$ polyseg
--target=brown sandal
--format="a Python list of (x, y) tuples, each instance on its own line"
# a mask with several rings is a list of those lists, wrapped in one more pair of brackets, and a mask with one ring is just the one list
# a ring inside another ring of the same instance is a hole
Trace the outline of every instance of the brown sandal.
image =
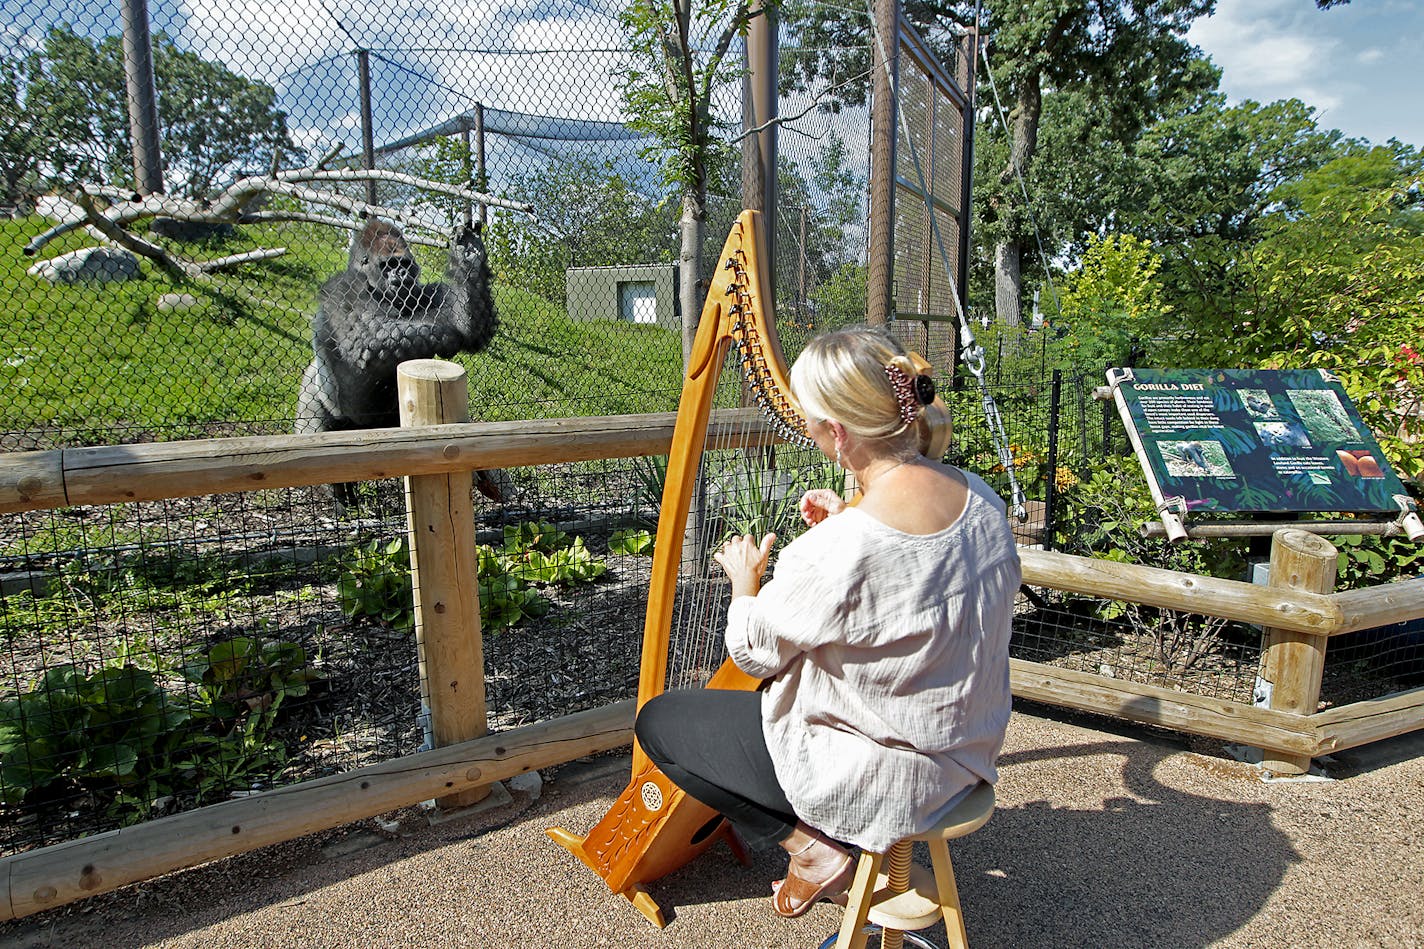
[(778, 915), (787, 918), (795, 918), (804, 914), (817, 902), (822, 899), (837, 901), (843, 900), (853, 880), (855, 864), (850, 854), (844, 854), (840, 868), (830, 877), (819, 884), (797, 876), (795, 863), (788, 867), (786, 878), (778, 885), (774, 885), (773, 908)]

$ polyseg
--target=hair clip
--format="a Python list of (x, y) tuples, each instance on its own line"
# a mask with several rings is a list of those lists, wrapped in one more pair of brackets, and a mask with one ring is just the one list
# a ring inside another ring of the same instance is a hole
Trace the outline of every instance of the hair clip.
[(896, 398), (901, 419), (907, 425), (914, 422), (918, 414), (919, 397), (917, 383), (913, 380), (899, 367), (892, 365), (883, 367)]

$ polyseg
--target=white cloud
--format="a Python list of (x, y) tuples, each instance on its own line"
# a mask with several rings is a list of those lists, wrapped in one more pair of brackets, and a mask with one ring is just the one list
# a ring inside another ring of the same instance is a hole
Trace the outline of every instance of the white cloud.
[(267, 0), (183, 0), (182, 9), (189, 23), (189, 37), (193, 50), (205, 58), (219, 60), (241, 75), (275, 84), (293, 68), (334, 52), (349, 50), (354, 44), (347, 39), (319, 0), (291, 0), (275, 4)]
[(1415, 0), (1361, 0), (1321, 12), (1310, 0), (1219, 0), (1214, 16), (1195, 22), (1187, 38), (1202, 48), (1223, 71), (1221, 88), (1233, 103), (1247, 98), (1262, 102), (1294, 97), (1316, 108), (1319, 124), (1382, 143), (1392, 136), (1414, 144), (1424, 140), (1424, 113), (1412, 105), (1424, 97), (1424, 72), (1417, 63), (1418, 36), (1424, 35), (1424, 7)]
[(1193, 25), (1187, 37), (1202, 47), (1224, 71), (1226, 83), (1240, 96), (1268, 101), (1285, 97), (1303, 97), (1291, 90), (1311, 85), (1336, 57), (1339, 42), (1314, 28), (1319, 22), (1302, 20), (1292, 14), (1281, 0), (1245, 0), (1237, 3), (1222, 3), (1216, 14)]

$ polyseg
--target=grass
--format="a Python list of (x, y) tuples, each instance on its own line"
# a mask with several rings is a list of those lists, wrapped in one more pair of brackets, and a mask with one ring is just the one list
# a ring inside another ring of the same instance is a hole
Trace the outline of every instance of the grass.
[[(24, 272), (33, 262), (20, 249), (46, 225), (38, 218), (0, 222), (0, 306), (0, 432), (11, 433), (3, 447), (36, 447), (285, 430), (291, 423), (300, 376), (310, 357), (309, 324), (321, 280), (344, 265), (346, 237), (332, 229), (308, 225), (252, 226), (215, 245), (177, 247), (185, 255), (202, 260), (258, 247), (286, 246), (287, 256), (218, 275), (205, 287), (180, 286), (144, 261), (145, 280), (122, 284), (53, 286)], [(562, 308), (497, 280), (492, 288), (503, 327), (488, 351), (457, 358), (468, 369), (472, 417), (483, 420), (656, 411), (675, 409), (681, 374), (679, 338), (669, 330), (614, 322), (572, 322)], [(161, 313), (155, 303), (163, 294), (178, 292), (200, 295), (204, 306), (194, 310)], [(88, 245), (83, 235), (69, 235), (44, 250), (45, 257)], [(443, 272), (441, 252), (420, 250), (427, 276)]]

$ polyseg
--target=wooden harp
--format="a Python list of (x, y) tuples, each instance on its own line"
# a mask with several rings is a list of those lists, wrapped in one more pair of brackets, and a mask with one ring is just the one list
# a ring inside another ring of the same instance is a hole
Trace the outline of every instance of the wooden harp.
[[(719, 522), (707, 499), (709, 474), (698, 477), (706, 454), (714, 448), (743, 449), (788, 442), (826, 464), (806, 432), (806, 420), (790, 394), (785, 356), (767, 311), (770, 304), (762, 269), (761, 212), (745, 210), (732, 227), (712, 278), (685, 376), (662, 495), (643, 636), (637, 707), (667, 689), (676, 603), (685, 627), (697, 626), (705, 641), (690, 652), (721, 656), (728, 586), (708, 569), (707, 537)], [(548, 830), (549, 837), (573, 853), (659, 928), (667, 922), (645, 885), (677, 869), (724, 839), (741, 861), (749, 862), (740, 841), (720, 814), (683, 792), (649, 761), (634, 741), (631, 780), (603, 818), (582, 838), (559, 827)], [(743, 673), (730, 660), (694, 661), (692, 673), (678, 672), (679, 685), (754, 690), (761, 681)], [(741, 402), (753, 401), (757, 408), (712, 412), (730, 348), (735, 347), (742, 378)], [(786, 482), (769, 486), (757, 475), (761, 496), (794, 517), (799, 490), (788, 506), (774, 495), (796, 487)], [(946, 427), (920, 447), (927, 454), (942, 458), (950, 435)], [(723, 602), (709, 608), (707, 599), (688, 594), (688, 587), (719, 592)], [(701, 539), (689, 539), (687, 527), (693, 510), (704, 528)], [(770, 523), (756, 533), (780, 528)]]

